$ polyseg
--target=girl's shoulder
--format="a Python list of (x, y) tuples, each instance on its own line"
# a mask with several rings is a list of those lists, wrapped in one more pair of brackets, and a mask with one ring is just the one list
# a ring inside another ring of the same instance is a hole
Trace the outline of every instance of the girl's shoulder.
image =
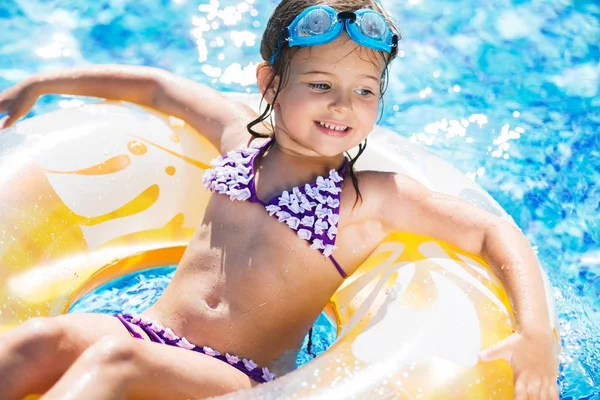
[[(370, 170), (361, 170), (355, 172), (360, 192), (364, 195), (379, 196), (382, 192), (385, 193), (385, 189), (394, 185), (396, 180), (400, 174), (393, 172)], [(352, 180), (349, 173), (347, 176), (347, 185), (351, 187)]]
[[(251, 141), (254, 137), (248, 132), (248, 124), (257, 119), (258, 115), (249, 105), (235, 98), (228, 98), (228, 102), (227, 111), (229, 115), (228, 119), (223, 120), (222, 135), (220, 139), (220, 154), (226, 154), (232, 150), (237, 150), (249, 146)], [(252, 127), (253, 131), (267, 135), (272, 133), (272, 127), (265, 121), (262, 123), (258, 123)]]
[[(385, 212), (389, 209), (390, 203), (397, 203), (401, 201), (410, 203), (419, 201), (431, 193), (431, 190), (418, 181), (403, 173), (382, 171), (364, 170), (355, 172), (358, 188), (362, 202), (359, 200), (358, 204), (362, 204), (365, 209), (372, 213), (378, 213)], [(349, 202), (351, 207), (354, 203), (357, 192), (349, 173), (344, 182), (344, 196), (348, 200), (342, 202)]]
[[(353, 182), (350, 173), (347, 173), (344, 182), (342, 200), (342, 206), (349, 207), (356, 216), (373, 215), (379, 212), (380, 209), (385, 206), (385, 201), (390, 199), (389, 194), (393, 193), (393, 188), (395, 187), (398, 174), (393, 172), (378, 171), (370, 170), (361, 170), (354, 173), (356, 180), (356, 186)], [(355, 201), (358, 197), (358, 202)]]
[(413, 178), (405, 174), (397, 172), (376, 171), (366, 170), (356, 173), (360, 191), (363, 197), (372, 202), (376, 202), (380, 204), (383, 202), (396, 200), (400, 198), (406, 199), (411, 198), (417, 199), (431, 192), (424, 185)]

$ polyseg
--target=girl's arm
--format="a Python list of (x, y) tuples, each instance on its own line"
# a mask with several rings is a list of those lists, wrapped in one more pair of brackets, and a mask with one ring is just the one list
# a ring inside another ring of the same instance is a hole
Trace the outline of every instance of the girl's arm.
[(541, 398), (558, 398), (556, 385), (557, 367), (554, 353), (555, 339), (551, 330), (543, 282), (537, 259), (526, 238), (513, 223), (454, 197), (432, 192), (416, 181), (402, 174), (375, 173), (366, 184), (377, 193), (377, 210), (385, 235), (394, 231), (405, 231), (430, 236), (449, 243), (466, 251), (482, 256), (505, 285), (512, 302), (518, 327), (516, 334), (480, 354), (481, 361), (491, 361), (498, 358), (504, 358), (511, 363), (515, 374), (515, 395), (526, 393), (546, 394)]
[(208, 87), (157, 68), (119, 65), (98, 65), (36, 74), (17, 85), (0, 94), (0, 112), (8, 112), (0, 128), (9, 126), (28, 112), (40, 95), (51, 93), (88, 96), (127, 101), (154, 108), (164, 113), (184, 120), (205, 136), (217, 149), (226, 150), (238, 146), (248, 135), (244, 126), (257, 115), (247, 106), (230, 99)]

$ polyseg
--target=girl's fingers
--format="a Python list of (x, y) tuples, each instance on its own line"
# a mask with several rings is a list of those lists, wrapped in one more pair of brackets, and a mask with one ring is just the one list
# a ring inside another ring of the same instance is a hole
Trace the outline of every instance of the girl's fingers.
[(541, 388), (540, 393), (540, 399), (545, 400), (550, 400), (551, 398), (550, 393), (551, 387), (551, 383), (549, 382), (544, 382)]
[(9, 117), (11, 116), (7, 115), (1, 118), (0, 119), (0, 129), (5, 129), (3, 128), (8, 127), (7, 123), (9, 119)]
[(548, 393), (548, 399), (551, 400), (559, 400), (559, 395), (558, 386), (555, 380), (550, 383)]
[(548, 365), (539, 360), (534, 357), (528, 357), (526, 353), (521, 358), (521, 352), (528, 348), (525, 343), (519, 341), (523, 338), (518, 334), (513, 334), (499, 343), (479, 353), (479, 360), (486, 362), (503, 359), (509, 362), (514, 372), (514, 400), (559, 400), (559, 395), (555, 377), (548, 369)]
[[(527, 399), (530, 400), (539, 400), (541, 399), (540, 394), (542, 387), (541, 381), (538, 379), (534, 379), (534, 380), (527, 383)], [(542, 399), (546, 400), (545, 398)]]
[(559, 400), (559, 395), (558, 386), (555, 379), (550, 378), (550, 379), (545, 382), (544, 383), (540, 392), (540, 398), (544, 400), (548, 399), (549, 400)]
[(534, 378), (532, 379), (528, 378), (526, 374), (524, 374), (516, 378), (514, 393), (514, 400), (559, 400), (559, 396), (558, 387), (555, 381), (551, 379), (547, 380)]
[(7, 92), (2, 92), (4, 93), (0, 93), (0, 113), (8, 111), (9, 107), (13, 102), (13, 98), (6, 95), (4, 94)]
[(9, 114), (0, 119), (0, 129), (8, 128), (9, 127), (15, 123), (18, 118), (13, 114)]
[(525, 382), (525, 379), (523, 379), (519, 377), (516, 381), (514, 389), (514, 400), (528, 400), (527, 389)]
[(479, 353), (478, 357), (480, 361), (488, 362), (496, 360), (501, 358), (505, 360), (510, 363), (512, 359), (512, 355), (513, 353), (511, 344), (512, 342), (510, 337), (504, 340), (497, 344)]

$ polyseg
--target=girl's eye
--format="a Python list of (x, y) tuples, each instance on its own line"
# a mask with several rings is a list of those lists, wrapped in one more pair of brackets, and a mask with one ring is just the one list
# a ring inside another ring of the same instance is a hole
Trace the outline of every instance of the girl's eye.
[(320, 91), (325, 91), (330, 89), (330, 85), (325, 83), (311, 83), (309, 84), (311, 88)]
[(374, 92), (369, 89), (362, 88), (354, 90), (356, 93), (361, 96), (366, 97), (374, 95)]

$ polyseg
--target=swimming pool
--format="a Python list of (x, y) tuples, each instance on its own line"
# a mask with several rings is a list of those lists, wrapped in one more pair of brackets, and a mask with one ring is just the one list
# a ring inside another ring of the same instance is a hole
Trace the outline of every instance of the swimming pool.
[[(447, 0), (383, 0), (399, 23), (404, 37), (401, 55), (392, 68), (382, 124), (426, 146), (457, 166), (490, 192), (513, 217), (535, 246), (552, 282), (561, 319), (563, 346), (560, 386), (563, 398), (600, 399), (600, 186), (600, 116), (597, 110), (600, 105), (600, 7), (592, 1), (492, 0), (483, 5), (473, 0), (458, 2)], [(0, 83), (2, 89), (38, 70), (91, 63), (126, 63), (158, 66), (227, 91), (254, 91), (254, 72), (262, 28), (275, 2), (268, 1), (113, 0), (92, 2), (68, 1), (3, 0), (0, 7)], [(80, 99), (48, 96), (34, 109), (35, 114), (80, 103)]]

